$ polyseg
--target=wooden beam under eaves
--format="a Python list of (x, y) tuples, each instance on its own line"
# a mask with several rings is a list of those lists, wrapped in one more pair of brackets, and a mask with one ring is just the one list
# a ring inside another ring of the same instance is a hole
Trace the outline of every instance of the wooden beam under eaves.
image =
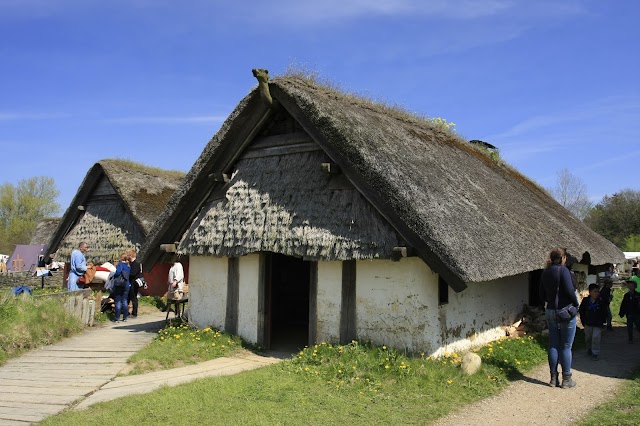
[(321, 163), (321, 168), (324, 173), (333, 174), (338, 174), (340, 173), (340, 169), (338, 165), (334, 163), (328, 162), (324, 163)]

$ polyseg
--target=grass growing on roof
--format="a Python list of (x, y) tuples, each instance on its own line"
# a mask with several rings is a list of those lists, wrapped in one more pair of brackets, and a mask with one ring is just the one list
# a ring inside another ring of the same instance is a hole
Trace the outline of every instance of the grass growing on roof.
[(122, 412), (127, 412), (127, 422), (146, 424), (165, 422), (184, 424), (266, 425), (291, 424), (329, 425), (337, 422), (362, 425), (379, 424), (425, 424), (467, 404), (495, 394), (505, 387), (514, 373), (522, 374), (546, 359), (545, 340), (532, 337), (497, 341), (490, 352), (488, 345), (477, 351), (486, 358), (483, 368), (474, 376), (466, 376), (460, 369), (462, 354), (450, 353), (440, 359), (420, 355), (413, 357), (385, 346), (375, 346), (353, 342), (347, 345), (332, 345), (326, 342), (303, 350), (282, 363), (233, 376), (205, 379), (174, 388), (164, 388), (150, 394), (129, 396), (114, 402), (101, 403), (80, 412), (70, 412), (47, 419), (44, 425), (96, 425), (108, 423)]
[(312, 85), (330, 92), (347, 100), (356, 101), (370, 108), (380, 110), (397, 119), (421, 123), (426, 122), (430, 124), (433, 128), (444, 132), (455, 138), (459, 139), (464, 142), (467, 142), (457, 134), (454, 128), (456, 124), (439, 117), (434, 118), (412, 111), (397, 103), (391, 104), (386, 100), (382, 98), (377, 98), (351, 90), (348, 90), (327, 78), (322, 76), (319, 71), (311, 69), (303, 64), (290, 64), (282, 75), (285, 78), (293, 78), (302, 80)]

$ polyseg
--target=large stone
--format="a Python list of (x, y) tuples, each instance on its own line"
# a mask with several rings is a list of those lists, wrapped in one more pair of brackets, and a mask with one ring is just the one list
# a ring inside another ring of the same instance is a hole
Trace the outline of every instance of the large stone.
[(462, 360), (461, 365), (462, 370), (465, 374), (470, 375), (475, 374), (480, 368), (482, 363), (480, 356), (473, 352), (469, 352), (465, 354)]

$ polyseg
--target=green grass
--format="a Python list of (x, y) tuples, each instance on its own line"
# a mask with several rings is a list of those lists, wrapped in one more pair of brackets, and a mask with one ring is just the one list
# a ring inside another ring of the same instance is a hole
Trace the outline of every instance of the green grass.
[(624, 288), (613, 288), (613, 299), (610, 305), (612, 316), (612, 321), (613, 325), (626, 325), (626, 319), (619, 317), (618, 312), (619, 314), (620, 305), (622, 301), (624, 295), (627, 291), (627, 289), (623, 287)]
[(545, 339), (526, 336), (519, 339), (500, 340), (479, 350), (485, 361), (480, 372), (468, 377), (460, 369), (461, 356), (455, 353), (436, 359), (422, 356), (412, 357), (386, 347), (378, 347), (356, 343), (339, 346), (324, 343), (304, 350), (280, 364), (228, 377), (210, 378), (173, 388), (164, 388), (149, 394), (129, 396), (116, 402), (101, 403), (79, 412), (68, 412), (45, 420), (44, 425), (98, 425), (113, 422), (121, 412), (127, 412), (127, 422), (142, 424), (169, 422), (176, 424), (274, 425), (283, 424), (329, 424), (342, 423), (367, 425), (376, 424), (424, 424), (464, 405), (495, 394), (505, 387), (510, 379), (521, 376), (537, 364), (546, 361)]
[(4, 364), (7, 359), (18, 356), (27, 350), (50, 344), (81, 331), (83, 327), (80, 320), (67, 313), (59, 299), (55, 298), (26, 296), (15, 297), (8, 293), (0, 294), (0, 365)]
[(578, 423), (581, 426), (603, 426), (636, 425), (640, 424), (640, 370), (637, 370), (629, 380), (623, 385), (615, 399), (609, 402), (602, 404), (597, 404), (592, 411), (589, 416)]
[(216, 358), (233, 354), (243, 348), (241, 339), (211, 328), (199, 329), (192, 328), (185, 324), (179, 324), (173, 327), (173, 325), (159, 331), (157, 336), (151, 343), (131, 357), (128, 361), (130, 365), (127, 374), (140, 374), (152, 371), (178, 367), (185, 365), (193, 364)]

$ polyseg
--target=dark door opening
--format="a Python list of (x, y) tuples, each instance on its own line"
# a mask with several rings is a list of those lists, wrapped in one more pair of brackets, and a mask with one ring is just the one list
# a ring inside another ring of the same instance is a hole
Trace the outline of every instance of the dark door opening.
[(529, 305), (532, 306), (544, 307), (545, 302), (540, 296), (540, 281), (543, 270), (539, 269), (534, 271), (529, 272)]
[(266, 332), (269, 338), (269, 346), (271, 350), (296, 352), (309, 344), (309, 317), (310, 295), (310, 262), (298, 258), (272, 253), (271, 258), (269, 287), (267, 300), (270, 305), (267, 310), (271, 317), (265, 322), (270, 329)]

